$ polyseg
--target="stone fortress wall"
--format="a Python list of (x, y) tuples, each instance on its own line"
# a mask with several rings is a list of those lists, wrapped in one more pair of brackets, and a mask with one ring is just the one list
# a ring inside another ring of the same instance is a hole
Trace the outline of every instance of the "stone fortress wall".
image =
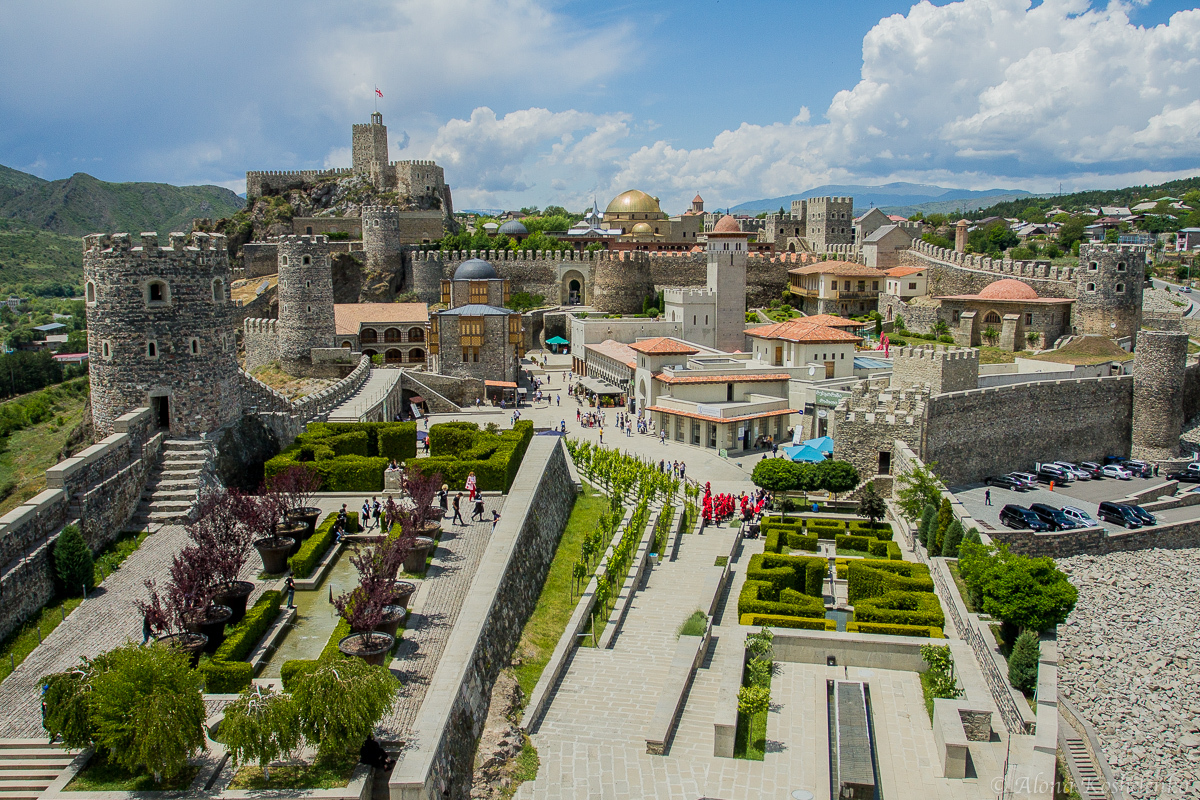
[(1180, 454), (1180, 438), (1185, 420), (1183, 399), (1188, 376), (1186, 368), (1188, 337), (1184, 332), (1140, 331), (1137, 336), (1133, 378), (1133, 402), (1137, 410), (1132, 429), (1132, 453), (1135, 458), (1158, 461), (1174, 459)]
[(892, 388), (926, 387), (932, 395), (978, 388), (979, 364), (978, 351), (971, 348), (919, 347), (898, 347), (894, 355), (894, 367), (890, 384)]
[(1014, 261), (958, 252), (952, 249), (938, 247), (915, 238), (910, 249), (901, 253), (901, 265), (925, 268), (929, 270), (929, 293), (935, 296), (975, 294), (991, 283), (1002, 278), (1016, 278), (1028, 284), (1042, 297), (1075, 297), (1076, 287), (1075, 268), (1054, 266), (1045, 261)]
[(279, 282), (278, 286), (279, 316), (278, 332), (280, 357), (287, 362), (309, 359), (313, 348), (334, 348), (335, 342), (333, 285), (328, 240), (324, 235), (293, 235), (277, 239), (279, 263)]

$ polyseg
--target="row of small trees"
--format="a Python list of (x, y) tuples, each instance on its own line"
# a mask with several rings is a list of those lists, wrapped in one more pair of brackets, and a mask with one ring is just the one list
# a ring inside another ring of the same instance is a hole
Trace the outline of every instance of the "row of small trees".
[(828, 460), (817, 463), (797, 463), (785, 458), (768, 458), (759, 461), (754, 468), (751, 479), (758, 487), (774, 493), (800, 491), (805, 493), (824, 490), (833, 495), (851, 490), (858, 486), (860, 479), (858, 470), (847, 461)]

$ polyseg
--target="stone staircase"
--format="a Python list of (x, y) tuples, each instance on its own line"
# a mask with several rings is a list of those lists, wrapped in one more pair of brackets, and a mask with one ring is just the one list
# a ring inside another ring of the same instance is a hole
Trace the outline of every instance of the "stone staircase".
[(48, 745), (45, 738), (33, 739), (0, 739), (0, 800), (36, 800), (70, 764), (78, 751), (67, 750), (58, 745)]
[(1066, 753), (1076, 784), (1075, 788), (1083, 800), (1108, 800), (1108, 795), (1102, 790), (1103, 780), (1096, 770), (1092, 759), (1082, 739), (1069, 730), (1065, 737)]
[(169, 439), (164, 442), (160, 463), (153, 469), (144, 488), (141, 502), (132, 523), (142, 527), (150, 523), (163, 524), (185, 521), (190, 517), (198, 497), (202, 474), (208, 466), (212, 457), (212, 452), (208, 443), (198, 439)]

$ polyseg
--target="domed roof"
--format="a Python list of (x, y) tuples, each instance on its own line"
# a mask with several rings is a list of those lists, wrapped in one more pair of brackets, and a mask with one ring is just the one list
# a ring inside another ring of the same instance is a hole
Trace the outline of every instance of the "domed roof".
[(1001, 279), (990, 284), (980, 291), (978, 297), (982, 299), (1007, 300), (1029, 300), (1038, 298), (1036, 291), (1026, 283), (1015, 279)]
[(713, 231), (715, 233), (741, 233), (740, 226), (736, 219), (726, 213), (715, 225)]
[(653, 234), (653, 229), (647, 222), (639, 222), (633, 226), (632, 231), (633, 234)]
[(657, 199), (639, 190), (630, 190), (620, 194), (612, 200), (606, 209), (606, 213), (662, 213)]
[(514, 219), (506, 222), (498, 228), (498, 233), (512, 236), (517, 235), (521, 236), (528, 235), (528, 230), (520, 221)]
[(500, 277), (492, 264), (482, 259), (474, 258), (462, 263), (456, 270), (454, 274), (454, 280), (483, 279), (491, 279)]

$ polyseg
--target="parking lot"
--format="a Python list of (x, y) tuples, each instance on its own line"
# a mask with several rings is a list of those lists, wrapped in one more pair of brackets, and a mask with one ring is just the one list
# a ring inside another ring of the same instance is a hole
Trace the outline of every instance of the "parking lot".
[[(1112, 531), (1124, 530), (1121, 526), (1098, 520), (1097, 512), (1100, 501), (1117, 501), (1131, 493), (1166, 483), (1165, 477), (1135, 478), (1126, 481), (1108, 478), (1073, 482), (1064, 486), (1056, 485), (1052, 493), (1044, 483), (1034, 490), (1015, 491), (991, 486), (991, 506), (985, 505), (985, 493), (989, 487), (981, 483), (957, 487), (952, 490), (967, 509), (986, 529), (997, 530), (1007, 528), (999, 522), (1000, 509), (1008, 503), (1028, 507), (1034, 503), (1044, 503), (1054, 507), (1073, 506), (1086, 512), (1104, 527)], [(1200, 518), (1200, 505), (1152, 512), (1160, 523), (1190, 520)], [(1182, 489), (1189, 491), (1200, 487), (1185, 484)]]

